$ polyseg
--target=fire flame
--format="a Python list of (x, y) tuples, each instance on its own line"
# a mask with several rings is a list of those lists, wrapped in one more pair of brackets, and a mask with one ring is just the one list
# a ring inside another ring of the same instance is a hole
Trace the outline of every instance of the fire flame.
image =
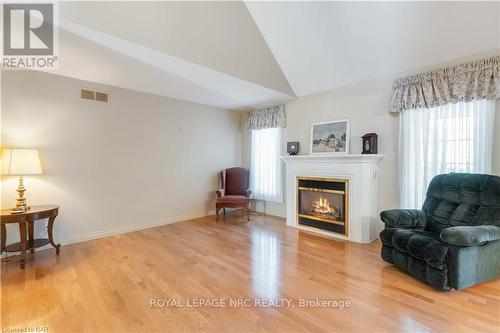
[(315, 213), (322, 214), (331, 214), (336, 212), (334, 208), (330, 206), (330, 204), (327, 198), (322, 198), (324, 197), (320, 196), (319, 200), (313, 202), (312, 206)]

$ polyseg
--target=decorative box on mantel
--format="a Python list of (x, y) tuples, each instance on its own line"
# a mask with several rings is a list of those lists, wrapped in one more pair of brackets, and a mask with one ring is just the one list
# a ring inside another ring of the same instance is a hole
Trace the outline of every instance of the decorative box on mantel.
[(311, 155), (283, 156), (282, 158), (286, 163), (286, 185), (287, 225), (315, 233), (361, 243), (368, 243), (374, 240), (383, 226), (379, 220), (377, 206), (377, 170), (379, 161), (384, 157), (378, 154), (366, 155)]

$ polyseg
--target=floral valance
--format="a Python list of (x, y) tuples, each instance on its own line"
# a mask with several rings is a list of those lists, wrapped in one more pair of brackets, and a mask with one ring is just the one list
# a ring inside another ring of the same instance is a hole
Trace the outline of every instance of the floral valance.
[(395, 80), (393, 86), (393, 92), (390, 104), (390, 112), (400, 112), (407, 109), (424, 108), (431, 108), (450, 103), (486, 99), (492, 100), (500, 98), (500, 55), (492, 58), (480, 60), (463, 64), (406, 77)]
[(286, 127), (285, 106), (284, 104), (282, 105), (278, 105), (256, 110), (251, 112), (250, 113), (246, 122), (246, 129), (247, 131), (263, 129), (267, 128)]

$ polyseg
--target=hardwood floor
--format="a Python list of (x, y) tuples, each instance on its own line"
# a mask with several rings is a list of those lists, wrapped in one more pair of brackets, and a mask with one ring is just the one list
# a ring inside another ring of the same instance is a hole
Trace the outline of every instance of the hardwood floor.
[[(370, 332), (422, 331), (457, 332), (500, 332), (500, 280), (455, 292), (439, 292), (382, 261), (379, 256), (380, 242), (364, 245), (322, 238), (286, 227), (283, 219), (266, 216), (252, 216), (250, 223), (245, 222), (245, 215), (232, 213), (218, 223), (213, 216), (61, 247), (61, 256), (56, 257), (53, 249), (27, 255), (26, 270), (20, 270), (17, 259), (2, 264), (1, 281), (1, 327), (48, 327), (49, 332), (257, 332)], [(229, 299), (255, 300), (280, 298), (290, 300), (292, 307), (230, 307)], [(351, 307), (342, 309), (337, 308), (299, 307), (300, 299), (343, 299), (351, 302)], [(226, 307), (187, 307), (197, 299), (222, 299), (227, 301)], [(160, 299), (175, 299), (180, 307), (151, 307), (151, 302)]]

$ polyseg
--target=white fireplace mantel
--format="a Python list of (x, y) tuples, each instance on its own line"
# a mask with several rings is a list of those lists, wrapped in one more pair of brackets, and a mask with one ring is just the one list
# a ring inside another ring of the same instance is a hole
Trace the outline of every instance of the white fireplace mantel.
[[(377, 174), (378, 164), (384, 156), (379, 154), (354, 154), (352, 155), (308, 155), (286, 156), (282, 157), (286, 164), (286, 192), (287, 214), (287, 225), (312, 232), (360, 243), (368, 243), (375, 239), (382, 225), (378, 218), (377, 201), (377, 194), (378, 178)], [(300, 225), (297, 220), (297, 177), (316, 177), (349, 179), (349, 219), (347, 236), (340, 234)]]

